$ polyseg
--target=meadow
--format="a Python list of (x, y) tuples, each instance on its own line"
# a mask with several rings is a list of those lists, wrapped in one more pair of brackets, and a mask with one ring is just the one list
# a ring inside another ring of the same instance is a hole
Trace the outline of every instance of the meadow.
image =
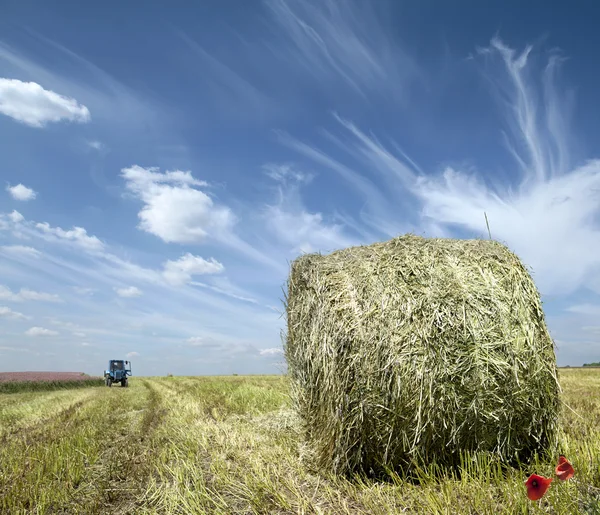
[(600, 514), (600, 369), (572, 369), (560, 369), (564, 406), (561, 416), (561, 450), (575, 467), (575, 477), (565, 483), (555, 480), (545, 497), (535, 503), (526, 499), (524, 482), (532, 471), (545, 476), (553, 476), (555, 462), (534, 463), (522, 470), (501, 470), (480, 456), (465, 462), (460, 474), (437, 478), (429, 471), (423, 470), (419, 481), (409, 481), (395, 474), (386, 481), (335, 478), (311, 469), (301, 445), (298, 423), (291, 411), (286, 377), (279, 376), (181, 377), (132, 377), (129, 388), (90, 386), (84, 388), (0, 393), (0, 513), (73, 514), (127, 513), (144, 514), (388, 514), (405, 513), (440, 514)]

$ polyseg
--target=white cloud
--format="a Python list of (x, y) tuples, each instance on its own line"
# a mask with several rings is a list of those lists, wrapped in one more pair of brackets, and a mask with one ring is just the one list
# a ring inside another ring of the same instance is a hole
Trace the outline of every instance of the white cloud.
[(76, 286), (72, 288), (77, 294), (87, 296), (93, 295), (96, 290), (93, 288)]
[(89, 347), (93, 345), (92, 344), (88, 342), (83, 342), (82, 341), (81, 346), (85, 347)]
[(580, 304), (571, 306), (567, 308), (567, 311), (574, 313), (582, 314), (587, 315), (593, 315), (600, 316), (600, 305), (596, 305), (587, 303), (588, 304)]
[(17, 224), (23, 221), (24, 219), (23, 215), (14, 209), (9, 215), (8, 213), (8, 217), (13, 223)]
[(0, 317), (10, 318), (15, 319), (26, 319), (30, 318), (28, 317), (23, 314), (19, 312), (14, 311), (7, 307), (4, 307), (0, 306)]
[[(599, 335), (600, 337), (600, 325), (595, 325), (597, 326), (585, 326), (581, 327), (582, 331), (590, 333)], [(600, 306), (598, 309), (598, 313), (600, 313)]]
[(395, 42), (399, 36), (390, 34), (385, 20), (380, 18), (370, 2), (356, 2), (341, 0), (267, 0), (266, 4), (285, 38), (275, 51), (289, 62), (293, 62), (296, 68), (301, 66), (318, 80), (322, 91), (329, 81), (334, 81), (332, 91), (339, 94), (340, 89), (339, 79), (364, 96), (369, 92), (385, 93), (401, 100), (406, 89), (421, 73), (413, 59)]
[(93, 149), (99, 151), (105, 149), (105, 145), (101, 142), (96, 140), (90, 140), (92, 141), (87, 141), (88, 146)]
[(47, 90), (35, 82), (24, 82), (14, 79), (0, 78), (0, 112), (20, 122), (30, 126), (39, 128), (43, 127), (49, 122), (57, 122), (64, 120), (78, 122), (88, 122), (91, 118), (90, 113), (87, 107), (78, 103), (75, 99), (60, 95), (51, 90)]
[(284, 183), (291, 180), (300, 183), (308, 183), (315, 177), (311, 174), (306, 173), (299, 170), (295, 166), (288, 164), (283, 164), (269, 163), (263, 166), (264, 173), (275, 181)]
[(201, 243), (211, 240), (221, 243), (253, 259), (276, 269), (285, 269), (281, 264), (268, 255), (260, 251), (233, 233), (233, 227), (238, 220), (230, 209), (214, 202), (212, 198), (198, 188), (207, 185), (204, 181), (195, 180), (189, 171), (168, 171), (164, 173), (157, 172), (158, 168), (145, 168), (136, 165), (121, 170), (121, 174), (125, 181), (127, 190), (145, 204), (138, 214), (140, 221), (138, 228), (159, 237), (166, 243)]
[(25, 330), (25, 335), (34, 337), (45, 336), (56, 336), (60, 334), (56, 331), (51, 330), (46, 328), (35, 326), (37, 327), (32, 327), (26, 331)]
[(131, 359), (131, 358), (140, 356), (141, 355), (137, 352), (133, 351), (126, 354), (126, 358)]
[(33, 189), (27, 187), (20, 183), (14, 186), (7, 185), (6, 189), (15, 200), (23, 201), (27, 201), (32, 200), (36, 198), (37, 194)]
[[(291, 183), (287, 180), (291, 172), (285, 168), (282, 169), (271, 167), (277, 171), (275, 176), (281, 183), (278, 188), (279, 199), (276, 205), (267, 206), (264, 215), (264, 219), (267, 226), (277, 237), (279, 241), (285, 243), (293, 254), (321, 251), (325, 252), (349, 246), (359, 242), (347, 236), (343, 225), (325, 221), (322, 213), (310, 213), (304, 207), (299, 194), (299, 184), (302, 180)], [(295, 177), (305, 178), (304, 174), (294, 170)]]
[(3, 285), (0, 285), (0, 299), (16, 302), (29, 301), (62, 302), (62, 301), (58, 295), (45, 293), (23, 288), (17, 293), (12, 292), (10, 289)]
[(142, 295), (142, 291), (136, 287), (134, 286), (129, 286), (131, 287), (121, 288), (114, 288), (115, 292), (121, 297), (128, 298), (138, 297)]
[[(284, 136), (285, 143), (325, 166), (337, 172), (368, 199), (369, 207), (383, 205), (385, 210), (380, 218), (384, 221), (412, 217), (411, 224), (415, 230), (429, 229), (438, 233), (447, 231), (452, 235), (457, 228), (473, 236), (487, 237), (484, 211), (488, 218), (493, 239), (506, 243), (533, 271), (536, 284), (543, 294), (569, 294), (582, 287), (596, 288), (600, 293), (600, 160), (591, 160), (578, 167), (571, 166), (568, 143), (570, 136), (561, 110), (564, 103), (557, 91), (554, 81), (560, 61), (551, 57), (542, 77), (542, 103), (537, 102), (536, 88), (530, 68), (530, 47), (519, 55), (497, 40), (493, 40), (491, 46), (481, 53), (490, 59), (499, 58), (503, 74), (496, 83), (508, 82), (509, 106), (511, 137), (506, 136), (506, 144), (521, 177), (517, 188), (491, 186), (472, 171), (448, 166), (441, 175), (424, 174), (398, 148), (393, 152), (371, 136), (367, 135), (350, 122), (336, 117), (352, 140), (344, 144), (349, 155), (362, 159), (366, 171), (376, 174), (386, 186), (373, 193), (372, 183), (362, 184), (364, 180), (314, 148)], [(282, 228), (310, 227), (322, 221), (304, 214), (299, 220), (274, 210), (272, 222)], [(402, 205), (394, 207), (391, 195), (402, 200)], [(326, 237), (335, 237), (337, 233), (329, 231)]]
[(29, 246), (17, 245), (5, 245), (0, 247), (1, 250), (10, 254), (26, 257), (36, 257), (36, 258), (41, 256), (41, 252), (34, 248)]
[(218, 284), (208, 284), (196, 281), (192, 281), (188, 284), (208, 289), (235, 299), (256, 304), (259, 302), (249, 294), (242, 290), (233, 286), (227, 278), (224, 278), (220, 281), (214, 280), (213, 282)]
[(104, 244), (95, 236), (90, 236), (84, 228), (75, 226), (70, 230), (65, 230), (59, 227), (52, 227), (46, 222), (35, 224), (35, 227), (47, 235), (57, 240), (64, 240), (72, 242), (81, 247), (87, 250), (101, 250), (104, 248)]
[(278, 348), (269, 348), (265, 349), (262, 349), (259, 351), (260, 355), (265, 356), (270, 356), (281, 355), (283, 354), (283, 350)]
[(206, 186), (205, 182), (194, 179), (189, 171), (170, 171), (159, 173), (157, 168), (145, 168), (135, 165), (129, 168), (122, 169), (121, 174), (126, 182), (126, 188), (138, 198), (144, 202), (144, 206), (138, 214), (140, 221), (139, 228), (160, 238), (165, 242), (188, 243), (199, 243), (210, 237), (218, 237), (229, 231), (235, 222), (234, 216), (229, 208), (217, 205), (208, 195), (194, 187)]
[(273, 206), (268, 209), (266, 219), (269, 226), (282, 241), (288, 243), (293, 253), (309, 253), (319, 251), (327, 252), (352, 245), (356, 242), (345, 235), (342, 225), (325, 223), (322, 213), (310, 213), (303, 210), (296, 212), (287, 211), (283, 206)]
[(517, 191), (494, 189), (487, 186), (473, 175), (449, 168), (438, 179), (420, 178), (415, 185), (414, 192), (423, 202), (423, 216), (441, 224), (458, 226), (482, 234), (486, 232), (483, 211), (487, 213), (493, 238), (508, 244), (534, 272), (537, 285), (544, 294), (568, 294), (587, 284), (590, 279), (600, 275), (600, 228), (597, 221), (600, 213), (600, 160), (594, 160), (575, 168), (569, 167), (571, 159), (568, 153), (568, 128), (562, 122), (561, 106), (563, 102), (551, 80), (558, 69), (559, 61), (551, 58), (545, 70), (543, 92), (545, 104), (543, 109), (537, 109), (535, 86), (527, 77), (531, 47), (518, 55), (498, 40), (493, 40), (491, 46), (483, 52), (488, 58), (501, 57), (513, 92), (513, 117), (510, 124), (514, 136), (513, 140), (506, 139), (509, 150), (521, 172), (521, 180)]
[(220, 273), (224, 270), (224, 266), (213, 258), (208, 261), (198, 256), (192, 255), (191, 253), (187, 253), (175, 261), (169, 260), (163, 264), (163, 276), (170, 284), (177, 285), (181, 285), (190, 282), (192, 276), (196, 275), (215, 274)]
[(202, 337), (196, 336), (195, 337), (191, 337), (187, 339), (187, 343), (192, 346), (200, 346), (203, 344), (204, 340)]

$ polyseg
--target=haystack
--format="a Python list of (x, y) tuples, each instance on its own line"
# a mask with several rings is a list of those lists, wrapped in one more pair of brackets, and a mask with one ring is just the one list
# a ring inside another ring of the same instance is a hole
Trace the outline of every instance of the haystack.
[(559, 389), (554, 344), (547, 330), (539, 294), (531, 277), (516, 255), (497, 241), (436, 239), (407, 235), (386, 242), (340, 250), (327, 255), (305, 254), (292, 263), (286, 300), (287, 333), (284, 345), (294, 403), (303, 425), (306, 442), (317, 465), (338, 473), (364, 472), (377, 474), (385, 470), (406, 468), (413, 463), (456, 466), (462, 451), (489, 452), (504, 462), (524, 461), (556, 444)]

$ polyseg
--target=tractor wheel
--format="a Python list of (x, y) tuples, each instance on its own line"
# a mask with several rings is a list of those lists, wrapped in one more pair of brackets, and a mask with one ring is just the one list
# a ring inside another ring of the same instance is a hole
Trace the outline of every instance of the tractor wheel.
[(121, 382), (121, 386), (123, 387), (127, 387), (128, 386), (128, 382), (127, 379), (123, 379)]
[(110, 387), (112, 386), (112, 380), (109, 376), (106, 381), (107, 386)]

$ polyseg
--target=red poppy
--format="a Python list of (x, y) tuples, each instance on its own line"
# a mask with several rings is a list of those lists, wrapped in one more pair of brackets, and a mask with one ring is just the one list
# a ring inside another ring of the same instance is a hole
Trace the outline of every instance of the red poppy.
[(553, 480), (553, 478), (545, 478), (536, 474), (532, 474), (525, 483), (527, 490), (527, 495), (529, 499), (533, 501), (538, 500), (544, 495), (550, 486), (550, 484)]
[(559, 479), (565, 481), (571, 478), (574, 474), (574, 470), (572, 466), (568, 460), (561, 454), (559, 457), (558, 463), (555, 469), (556, 474)]

